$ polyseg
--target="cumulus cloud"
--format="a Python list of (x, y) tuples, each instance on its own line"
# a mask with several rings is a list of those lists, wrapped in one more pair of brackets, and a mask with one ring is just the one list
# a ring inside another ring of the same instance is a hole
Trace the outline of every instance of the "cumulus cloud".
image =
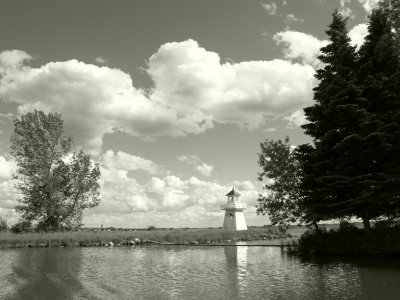
[(349, 31), (349, 36), (351, 40), (352, 44), (358, 48), (364, 43), (364, 39), (367, 35), (368, 33), (368, 29), (367, 24), (363, 23), (355, 26)]
[(17, 203), (18, 193), (14, 186), (12, 179), (12, 175), (16, 170), (16, 166), (15, 162), (3, 156), (0, 156), (0, 216), (7, 217), (10, 223), (15, 223), (19, 217), (15, 213), (14, 208)]
[(196, 41), (190, 40), (180, 43), (169, 43), (164, 45), (150, 58), (148, 71), (154, 82), (158, 101), (192, 117), (201, 114), (205, 120), (210, 119), (224, 123), (234, 123), (245, 128), (258, 128), (265, 120), (265, 116), (277, 115), (294, 110), (293, 108), (301, 106), (310, 101), (311, 97), (311, 91), (314, 81), (313, 77), (314, 71), (312, 67), (297, 64), (282, 60), (241, 62), (233, 64), (229, 63), (221, 64), (217, 53), (207, 51), (198, 45)]
[[(255, 206), (259, 188), (251, 182), (247, 181), (242, 182), (237, 181), (227, 185), (223, 185), (213, 182), (201, 180), (195, 177), (184, 179), (173, 175), (159, 176), (154, 176), (144, 183), (139, 184), (134, 178), (130, 178), (127, 171), (114, 168), (120, 164), (112, 164), (106, 167), (101, 166), (102, 178), (101, 182), (102, 194), (102, 202), (97, 208), (85, 212), (84, 223), (88, 226), (99, 226), (99, 218), (103, 216), (112, 224), (119, 223), (118, 219), (124, 220), (124, 226), (145, 226), (142, 222), (152, 223), (174, 221), (174, 225), (178, 226), (190, 220), (207, 224), (210, 217), (222, 217), (218, 206), (226, 201), (224, 195), (234, 186), (241, 191), (242, 201), (250, 206)], [(139, 216), (144, 216), (141, 221), (136, 220)], [(156, 215), (158, 219), (151, 218)]]
[(284, 46), (283, 51), (286, 59), (292, 60), (299, 59), (303, 64), (307, 64), (311, 65), (315, 67), (319, 67), (320, 63), (317, 57), (320, 52), (320, 48), (328, 44), (328, 41), (324, 40), (320, 40), (312, 35), (301, 32), (288, 30), (276, 33), (273, 38), (278, 43), (276, 44)]
[(204, 176), (211, 176), (212, 172), (214, 168), (212, 165), (207, 164), (204, 162), (198, 157), (194, 155), (182, 155), (178, 157), (178, 161), (179, 160), (189, 165), (190, 165), (194, 166), (197, 171)]
[[(311, 103), (314, 69), (309, 66), (278, 59), (269, 61), (251, 61), (221, 64), (219, 55), (200, 47), (195, 40), (187, 41), (163, 44), (149, 60), (147, 70), (154, 82), (154, 87), (149, 93), (135, 86), (130, 75), (118, 69), (88, 64), (74, 60), (62, 62), (51, 62), (36, 68), (23, 65), (24, 60), (29, 59), (29, 55), (19, 52), (13, 54), (16, 58), (3, 59), (0, 69), (3, 74), (0, 80), (0, 94), (1, 98), (18, 104), (18, 112), (23, 113), (37, 109), (62, 113), (67, 133), (73, 135), (77, 144), (95, 152), (99, 152), (104, 134), (120, 130), (139, 137), (151, 137), (164, 135), (175, 136), (201, 133), (212, 127), (215, 122), (236, 124), (242, 128), (254, 129), (260, 127), (265, 121), (265, 116), (282, 116)], [(4, 58), (12, 55), (3, 53)]]
[[(85, 211), (83, 221), (86, 226), (99, 226), (103, 224), (107, 226), (144, 227), (153, 224), (166, 227), (177, 226), (197, 226), (201, 227), (216, 226), (221, 226), (223, 214), (220, 210), (220, 205), (226, 202), (225, 194), (234, 186), (240, 191), (242, 201), (250, 207), (255, 206), (258, 193), (261, 188), (255, 183), (248, 181), (237, 181), (224, 185), (217, 182), (202, 180), (195, 177), (183, 178), (163, 172), (163, 168), (148, 160), (123, 152), (114, 152), (110, 150), (98, 158), (101, 170), (101, 202), (99, 206), (93, 209)], [(13, 224), (19, 219), (14, 210), (19, 193), (14, 187), (11, 177), (16, 168), (15, 163), (0, 155), (0, 215), (8, 217), (9, 222)], [(146, 181), (139, 183), (136, 179), (129, 176), (128, 171), (142, 169), (154, 175)], [(254, 212), (250, 209), (248, 213), (250, 218)]]
[(211, 174), (213, 171), (214, 167), (211, 165), (210, 165), (203, 163), (203, 164), (196, 166), (196, 170), (201, 174), (204, 176), (211, 176)]
[(0, 155), (0, 182), (5, 181), (6, 181), (12, 178), (12, 174), (16, 171), (16, 166), (15, 162), (11, 160), (7, 160), (5, 157)]
[(164, 167), (158, 165), (152, 161), (141, 157), (130, 154), (120, 151), (115, 152), (112, 150), (108, 150), (100, 156), (98, 160), (99, 164), (106, 168), (127, 171), (142, 170), (150, 174), (156, 174), (165, 173), (166, 171)]
[(21, 67), (24, 61), (31, 60), (32, 58), (29, 54), (24, 51), (16, 50), (7, 50), (0, 52), (0, 72), (5, 71), (5, 69), (10, 68), (16, 68)]
[[(121, 70), (104, 67), (99, 67), (74, 60), (49, 63), (38, 68), (31, 68), (27, 67), (20, 70), (13, 70), (7, 71), (0, 84), (0, 94), (10, 101), (17, 102), (19, 113), (25, 113), (34, 109), (40, 109), (46, 111), (55, 111), (62, 114), (67, 132), (73, 134), (77, 143), (93, 150), (99, 150), (102, 143), (102, 136), (116, 128), (122, 127), (128, 132), (138, 135), (143, 134), (148, 134), (154, 131), (161, 132), (162, 128), (171, 127), (176, 118), (175, 113), (150, 101), (144, 94), (142, 90), (134, 88), (130, 76)], [(179, 129), (185, 133), (185, 129)]]

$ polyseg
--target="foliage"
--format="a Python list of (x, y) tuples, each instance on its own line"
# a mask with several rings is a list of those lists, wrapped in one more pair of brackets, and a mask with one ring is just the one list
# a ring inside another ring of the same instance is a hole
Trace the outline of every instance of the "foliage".
[(0, 232), (4, 232), (7, 231), (9, 226), (8, 225), (7, 221), (4, 217), (0, 216)]
[(99, 204), (99, 186), (98, 182), (100, 175), (99, 167), (91, 163), (90, 156), (82, 151), (71, 153), (73, 144), (72, 138), (63, 136), (63, 122), (60, 114), (54, 113), (45, 114), (41, 111), (35, 111), (22, 115), (14, 121), (14, 132), (11, 138), (11, 153), (17, 162), (17, 171), (14, 178), (17, 182), (16, 186), (22, 195), (15, 210), (21, 214), (22, 221), (35, 224), (37, 229), (44, 231), (67, 230), (75, 229), (81, 226), (82, 213), (84, 209), (95, 207)]
[(355, 81), (362, 89), (362, 97), (367, 100), (368, 106), (366, 106), (368, 117), (359, 133), (351, 137), (338, 146), (342, 149), (351, 147), (347, 153), (351, 160), (342, 157), (343, 165), (353, 164), (357, 167), (351, 171), (352, 178), (349, 184), (354, 193), (348, 198), (356, 204), (354, 214), (364, 219), (373, 219), (383, 215), (399, 214), (400, 210), (399, 186), (400, 182), (400, 58), (400, 46), (397, 42), (388, 10), (380, 8), (372, 12), (368, 26), (368, 34), (359, 52), (358, 71), (355, 77)]
[(361, 229), (353, 226), (345, 229), (318, 232), (312, 231), (306, 232), (298, 241), (296, 248), (296, 252), (303, 255), (321, 254), (328, 255), (393, 255), (400, 256), (400, 227), (394, 227), (390, 228), (386, 227), (374, 228), (370, 230)]
[(260, 194), (258, 198), (257, 214), (268, 214), (272, 224), (285, 224), (300, 220), (301, 214), (301, 210), (298, 204), (300, 195), (299, 192), (299, 186), (301, 179), (301, 171), (299, 163), (291, 146), (287, 137), (283, 143), (281, 140), (267, 140), (260, 144), (261, 151), (258, 155), (258, 162), (263, 171), (258, 173), (258, 181), (266, 181), (263, 189), (267, 192), (264, 195)]
[(305, 209), (306, 219), (310, 221), (340, 218), (348, 215), (351, 204), (347, 201), (348, 191), (343, 185), (349, 178), (345, 170), (347, 166), (339, 168), (342, 150), (336, 146), (359, 131), (366, 116), (366, 112), (363, 106), (365, 101), (360, 97), (361, 91), (352, 81), (356, 67), (356, 59), (355, 48), (351, 46), (346, 27), (346, 20), (336, 10), (333, 15), (333, 20), (326, 32), (331, 42), (321, 49), (321, 54), (319, 58), (324, 64), (323, 68), (317, 70), (315, 78), (319, 80), (319, 84), (314, 89), (314, 96), (315, 104), (304, 109), (305, 115), (309, 123), (302, 126), (307, 134), (313, 138), (314, 145), (300, 145), (298, 149), (299, 157), (302, 161), (303, 173), (303, 180), (301, 184), (302, 200), (302, 205)]
[(33, 230), (32, 225), (30, 221), (22, 220), (20, 220), (20, 221), (13, 225), (10, 229), (11, 232), (16, 234), (20, 233), (24, 233), (33, 232)]
[(151, 225), (147, 227), (148, 232), (149, 231), (156, 230), (156, 226), (155, 225)]
[[(323, 68), (317, 71), (316, 77), (320, 83), (314, 90), (315, 105), (304, 110), (309, 124), (302, 126), (313, 139), (314, 145), (300, 145), (298, 151), (303, 171), (303, 180), (300, 187), (302, 193), (301, 204), (308, 220), (322, 220), (355, 216), (361, 218), (366, 228), (370, 228), (370, 220), (383, 216), (395, 216), (400, 214), (400, 199), (399, 194), (400, 172), (400, 47), (393, 27), (397, 20), (384, 6), (385, 2), (381, 2), (380, 7), (372, 12), (368, 26), (368, 35), (356, 56), (347, 33), (346, 20), (335, 11), (333, 21), (327, 32), (330, 43), (321, 49), (322, 53), (319, 58), (324, 64)], [(396, 1), (388, 0), (387, 3)]]

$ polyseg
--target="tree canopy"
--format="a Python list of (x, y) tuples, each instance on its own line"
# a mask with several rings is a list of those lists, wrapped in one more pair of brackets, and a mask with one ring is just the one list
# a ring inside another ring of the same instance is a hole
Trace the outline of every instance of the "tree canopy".
[(33, 223), (38, 230), (48, 231), (78, 229), (81, 225), (83, 210), (97, 206), (100, 202), (98, 181), (100, 177), (99, 167), (91, 162), (90, 157), (81, 150), (77, 152), (72, 152), (73, 146), (73, 139), (63, 135), (63, 122), (60, 114), (54, 113), (45, 114), (43, 111), (36, 111), (23, 114), (14, 120), (14, 131), (11, 137), (11, 153), (14, 157), (17, 165), (17, 170), (14, 176), (17, 189), (22, 193), (15, 210), (21, 215), (21, 222)]
[(259, 162), (266, 176), (275, 175), (265, 171), (265, 165), (273, 169), (277, 167), (292, 170), (295, 165), (298, 181), (297, 200), (273, 192), (274, 186), (266, 185), (279, 199), (272, 197), (260, 198), (264, 201), (259, 209), (277, 215), (276, 211), (271, 210), (271, 206), (288, 216), (288, 207), (294, 207), (293, 214), (300, 212), (304, 220), (312, 222), (337, 218), (359, 217), (363, 220), (365, 227), (370, 228), (370, 220), (382, 217), (396, 218), (400, 216), (400, 47), (399, 41), (400, 17), (394, 12), (400, 12), (400, 0), (384, 0), (379, 3), (379, 7), (371, 13), (368, 25), (368, 33), (363, 44), (358, 51), (351, 45), (346, 26), (346, 19), (335, 10), (333, 20), (326, 32), (329, 40), (329, 44), (322, 48), (319, 58), (323, 65), (315, 74), (318, 84), (314, 89), (314, 105), (303, 109), (308, 123), (302, 126), (307, 134), (313, 139), (313, 143), (298, 146), (294, 156), (299, 162), (286, 165), (279, 161)]
[(280, 140), (267, 140), (260, 144), (261, 151), (258, 155), (258, 162), (262, 170), (258, 175), (258, 181), (266, 181), (264, 186), (265, 194), (260, 194), (258, 198), (257, 214), (268, 214), (272, 224), (284, 224), (300, 220), (301, 212), (299, 205), (299, 186), (301, 173), (298, 160), (295, 156), (294, 150), (289, 143), (289, 139), (287, 136), (284, 141)]

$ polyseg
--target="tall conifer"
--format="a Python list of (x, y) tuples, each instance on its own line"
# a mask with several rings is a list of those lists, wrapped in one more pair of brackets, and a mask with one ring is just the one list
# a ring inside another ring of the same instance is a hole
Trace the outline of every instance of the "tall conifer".
[(313, 138), (314, 145), (301, 145), (298, 150), (299, 156), (303, 164), (304, 178), (301, 188), (304, 194), (302, 206), (307, 213), (309, 221), (336, 218), (346, 216), (349, 208), (345, 200), (348, 191), (340, 185), (346, 179), (337, 168), (340, 156), (336, 147), (342, 140), (360, 130), (360, 125), (366, 117), (363, 100), (360, 96), (361, 92), (352, 81), (356, 64), (355, 48), (351, 46), (346, 27), (346, 19), (335, 10), (333, 20), (326, 32), (330, 41), (328, 45), (322, 48), (319, 58), (325, 65), (322, 69), (317, 70), (315, 77), (319, 80), (319, 85), (314, 88), (314, 99), (316, 103), (304, 110), (307, 119), (310, 123), (303, 126), (307, 134)]
[(362, 97), (365, 101), (365, 108), (367, 112), (367, 117), (361, 124), (361, 128), (337, 145), (340, 155), (338, 167), (346, 178), (341, 186), (348, 191), (344, 200), (349, 208), (349, 214), (362, 218), (365, 226), (370, 227), (369, 220), (385, 215), (392, 216), (398, 214), (400, 203), (398, 194), (400, 182), (400, 63), (399, 55), (400, 51), (393, 25), (393, 20), (390, 13), (381, 3), (380, 7), (372, 12), (368, 28), (368, 34), (358, 54), (358, 69), (355, 75), (355, 82), (362, 91)]

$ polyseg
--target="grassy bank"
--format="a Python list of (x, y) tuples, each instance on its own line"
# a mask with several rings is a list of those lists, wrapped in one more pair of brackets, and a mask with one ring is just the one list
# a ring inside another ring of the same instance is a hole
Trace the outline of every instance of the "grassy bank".
[(400, 256), (400, 227), (383, 227), (373, 228), (369, 231), (361, 228), (350, 226), (333, 230), (323, 230), (318, 233), (314, 231), (308, 231), (301, 236), (298, 240), (288, 247), (289, 252), (302, 255), (373, 255)]
[(127, 245), (136, 238), (140, 240), (140, 244), (151, 242), (166, 243), (189, 244), (231, 243), (237, 241), (243, 241), (267, 239), (278, 239), (287, 237), (287, 233), (284, 229), (276, 227), (257, 227), (250, 228), (246, 231), (230, 231), (219, 228), (195, 229), (166, 229), (133, 231), (88, 231), (44, 233), (29, 233), (15, 234), (7, 232), (0, 234), (0, 249), (12, 248), (35, 247), (83, 247), (107, 245), (110, 241), (115, 245)]

